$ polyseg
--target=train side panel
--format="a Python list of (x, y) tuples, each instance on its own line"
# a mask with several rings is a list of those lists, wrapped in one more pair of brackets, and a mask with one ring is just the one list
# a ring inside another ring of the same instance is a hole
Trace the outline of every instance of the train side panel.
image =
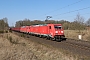
[(20, 32), (21, 32), (25, 33), (27, 28), (25, 27), (27, 26), (23, 26), (20, 28)]
[(46, 26), (40, 26), (39, 29), (39, 33), (42, 35), (47, 35), (48, 33), (48, 27)]
[(28, 26), (26, 32), (30, 34), (31, 30), (30, 26)]

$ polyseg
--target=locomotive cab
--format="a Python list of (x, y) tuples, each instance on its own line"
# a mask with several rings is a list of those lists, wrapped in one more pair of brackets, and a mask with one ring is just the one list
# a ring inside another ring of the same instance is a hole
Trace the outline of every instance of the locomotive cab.
[(61, 24), (49, 24), (48, 27), (49, 25), (49, 29), (48, 30), (50, 38), (52, 38), (54, 40), (61, 41), (64, 37), (65, 39), (64, 32), (64, 31)]

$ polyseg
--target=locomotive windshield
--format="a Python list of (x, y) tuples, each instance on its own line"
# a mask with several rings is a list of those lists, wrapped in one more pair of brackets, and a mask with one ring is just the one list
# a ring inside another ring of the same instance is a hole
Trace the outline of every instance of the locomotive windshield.
[(62, 29), (62, 26), (54, 26), (55, 29)]

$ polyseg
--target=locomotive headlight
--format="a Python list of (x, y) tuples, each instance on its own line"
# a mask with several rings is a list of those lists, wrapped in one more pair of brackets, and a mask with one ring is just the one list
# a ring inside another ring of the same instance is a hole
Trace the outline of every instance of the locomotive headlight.
[(58, 31), (55, 31), (55, 33), (58, 33)]
[(63, 31), (60, 32), (63, 33)]

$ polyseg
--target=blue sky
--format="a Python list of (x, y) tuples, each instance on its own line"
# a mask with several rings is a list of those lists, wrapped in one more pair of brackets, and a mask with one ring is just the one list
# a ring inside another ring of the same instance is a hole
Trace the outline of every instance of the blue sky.
[[(83, 16), (85, 18), (85, 22), (89, 17), (90, 19), (90, 8), (82, 10), (81, 10), (78, 9), (82, 9), (85, 8), (90, 7), (90, 0), (4, 0), (0, 0), (0, 19), (5, 18), (3, 17), (7, 17), (8, 19), (8, 20), (10, 27), (13, 23), (14, 25), (16, 21), (25, 19), (26, 18), (32, 20), (37, 20), (35, 19), (40, 20), (45, 20), (46, 18), (46, 16), (52, 16), (52, 18), (50, 19), (55, 20), (61, 20), (63, 19), (69, 21), (74, 21), (75, 18), (78, 13), (79, 12), (81, 16)], [(68, 13), (66, 12), (71, 12), (69, 11), (75, 11), (76, 12)], [(80, 11), (76, 11), (74, 10), (78, 10)], [(74, 2), (78, 2), (78, 3), (77, 3)], [(75, 4), (74, 4), (72, 3), (76, 3)], [(79, 2), (77, 1), (81, 1)], [(65, 13), (67, 14), (64, 14)]]

